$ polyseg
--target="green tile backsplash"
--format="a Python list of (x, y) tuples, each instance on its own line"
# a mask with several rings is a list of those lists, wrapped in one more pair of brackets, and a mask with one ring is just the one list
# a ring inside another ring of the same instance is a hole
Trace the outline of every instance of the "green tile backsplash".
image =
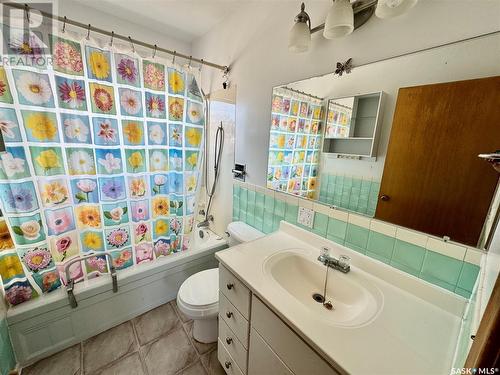
[(390, 264), (395, 267), (403, 271), (411, 274), (415, 276), (418, 276), (422, 267), (426, 251), (426, 249), (416, 245), (397, 239), (396, 238), (393, 255)]
[[(471, 294), (479, 272), (479, 267), (464, 260), (460, 260), (429, 250), (425, 248), (373, 230), (329, 216), (317, 211), (312, 229), (301, 227), (330, 240), (388, 264), (398, 269), (468, 298)], [(267, 234), (277, 230), (281, 219), (297, 225), (298, 205), (279, 199), (272, 194), (265, 194), (261, 191), (247, 188), (235, 183), (233, 187), (233, 220), (240, 220)], [(358, 207), (360, 201), (366, 201), (369, 206), (370, 199), (378, 195), (378, 191), (372, 192), (374, 182), (358, 180), (341, 176), (327, 176), (328, 185), (322, 191), (334, 191), (339, 202), (345, 197), (343, 187), (348, 186), (351, 192), (355, 189), (359, 189)]]
[(347, 225), (346, 237), (345, 240), (346, 246), (350, 247), (349, 244), (354, 246), (357, 248), (362, 249), (365, 254), (368, 241), (369, 234), (369, 230), (360, 226), (349, 223)]
[(395, 238), (374, 231), (370, 231), (367, 246), (367, 254), (379, 260), (389, 264), (391, 259), (392, 259), (395, 242)]
[(336, 238), (343, 243), (345, 240), (346, 233), (347, 227), (347, 223), (341, 220), (340, 220), (333, 218), (329, 218), (327, 232), (327, 236), (330, 237), (334, 237)]
[(427, 251), (424, 260), (423, 266), (420, 275), (421, 278), (434, 284), (438, 285), (451, 291), (455, 291), (463, 264), (464, 263), (456, 259), (437, 253), (431, 251)]
[(348, 209), (352, 211), (372, 216), (374, 216), (380, 188), (380, 182), (376, 181), (365, 180), (358, 178), (340, 175), (326, 174), (320, 175), (320, 187), (318, 200), (323, 203)]
[(327, 233), (329, 217), (327, 215), (320, 213), (316, 213), (315, 216), (312, 230), (314, 233), (319, 235), (323, 237), (326, 237)]

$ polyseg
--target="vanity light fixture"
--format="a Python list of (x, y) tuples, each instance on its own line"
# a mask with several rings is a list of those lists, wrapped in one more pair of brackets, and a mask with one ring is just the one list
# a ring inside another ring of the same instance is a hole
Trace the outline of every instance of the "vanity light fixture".
[(306, 52), (309, 48), (311, 41), (311, 34), (323, 30), (323, 36), (327, 39), (331, 39), (348, 35), (368, 21), (374, 13), (378, 18), (389, 18), (398, 16), (406, 12), (416, 4), (418, 0), (333, 0), (333, 4), (328, 13), (325, 23), (311, 28), (311, 20), (309, 16), (305, 11), (305, 4), (301, 3), (301, 11), (294, 19), (295, 23), (289, 33), (288, 51), (296, 53)]
[(384, 18), (389, 18), (398, 16), (404, 13), (414, 6), (418, 0), (378, 0), (377, 6), (375, 11), (375, 15), (379, 18), (386, 19)]
[(309, 15), (305, 11), (305, 5), (303, 2), (301, 5), (301, 11), (294, 19), (295, 23), (289, 33), (289, 37), (288, 50), (295, 53), (306, 52), (309, 48), (311, 40), (311, 23)]

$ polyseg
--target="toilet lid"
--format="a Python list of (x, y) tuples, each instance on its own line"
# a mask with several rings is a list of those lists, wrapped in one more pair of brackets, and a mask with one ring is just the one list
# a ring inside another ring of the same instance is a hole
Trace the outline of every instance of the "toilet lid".
[(219, 272), (218, 268), (213, 268), (215, 269), (204, 270), (193, 275), (184, 281), (179, 290), (179, 295), (184, 303), (194, 306), (203, 306), (213, 304), (218, 302), (219, 282)]

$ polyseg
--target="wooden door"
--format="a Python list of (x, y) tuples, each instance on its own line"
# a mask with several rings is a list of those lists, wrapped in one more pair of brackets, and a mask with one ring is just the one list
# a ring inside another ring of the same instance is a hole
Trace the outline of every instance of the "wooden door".
[(493, 152), (500, 149), (500, 76), (488, 78), (404, 88), (399, 90), (375, 218), (441, 237), (448, 236), (454, 241), (474, 246), (478, 243), (483, 225), (498, 181), (498, 173), (487, 163), (476, 156), (481, 153)]

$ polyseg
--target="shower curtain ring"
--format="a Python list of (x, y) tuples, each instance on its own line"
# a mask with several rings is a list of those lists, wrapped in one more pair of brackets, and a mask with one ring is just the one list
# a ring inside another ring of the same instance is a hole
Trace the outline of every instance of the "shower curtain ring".
[(173, 55), (172, 64), (175, 64), (175, 60), (177, 52), (178, 51), (174, 50)]
[(201, 72), (204, 62), (204, 59), (202, 58), (201, 57), (200, 62), (199, 71)]
[(134, 54), (135, 52), (135, 48), (133, 42), (132, 43), (132, 39), (129, 35), (128, 38), (131, 45), (132, 51)]
[(189, 56), (188, 68), (191, 68), (192, 56)]
[(65, 30), (67, 18), (65, 15), (64, 17), (62, 31), (62, 33), (65, 33)]
[(111, 31), (111, 37), (109, 45), (112, 46), (113, 44), (114, 35), (114, 31)]
[(157, 46), (155, 43), (153, 52), (152, 57), (154, 60), (157, 50)]
[(88, 24), (87, 33), (86, 40), (89, 40), (90, 38), (91, 24)]

